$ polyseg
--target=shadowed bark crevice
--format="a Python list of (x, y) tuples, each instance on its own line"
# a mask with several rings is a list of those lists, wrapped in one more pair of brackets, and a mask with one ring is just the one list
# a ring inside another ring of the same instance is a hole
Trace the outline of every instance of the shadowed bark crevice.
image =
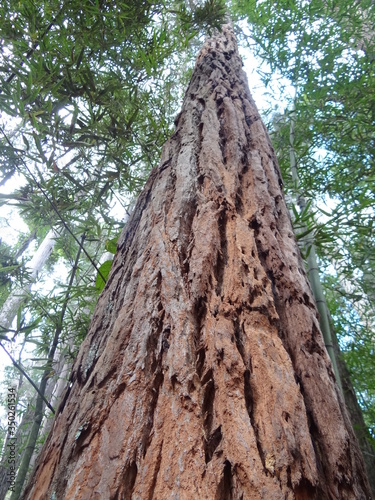
[(133, 461), (126, 466), (122, 475), (121, 486), (116, 496), (115, 495), (115, 500), (131, 500), (138, 471), (136, 462)]
[(145, 368), (146, 372), (147, 372), (152, 376), (156, 371), (160, 365), (160, 355), (159, 346), (161, 343), (161, 334), (163, 330), (163, 324), (158, 317), (153, 323), (156, 324), (156, 328), (148, 335), (146, 343)]
[(154, 463), (154, 467), (152, 473), (152, 477), (149, 491), (148, 500), (153, 500), (154, 498), (154, 492), (159, 472), (161, 467), (162, 457), (163, 444), (163, 440), (162, 440), (159, 447), (157, 457)]
[(211, 368), (207, 370), (207, 371), (204, 375), (201, 380), (201, 383), (202, 387), (206, 385), (207, 383), (213, 379), (213, 369)]
[[(226, 148), (227, 140), (226, 131), (222, 128), (224, 127), (220, 127), (219, 134), (219, 145), (220, 147), (222, 160), (224, 165), (225, 166), (227, 162), (226, 153)], [(224, 108), (222, 104), (223, 101), (221, 97), (217, 102), (219, 105), (217, 112), (217, 114), (220, 124), (223, 120), (224, 114)]]
[[(210, 378), (203, 386), (203, 398), (202, 409), (203, 423), (204, 431), (206, 436), (210, 436), (212, 429), (212, 425), (214, 417), (214, 410), (215, 388), (215, 384), (213, 378)], [(210, 372), (210, 376), (212, 377), (212, 372)]]
[[(324, 466), (324, 452), (319, 444), (320, 439), (318, 427), (314, 419), (314, 415), (311, 411), (307, 410), (307, 419), (312, 443), (314, 450), (315, 458), (317, 469), (319, 473), (323, 478), (327, 477), (327, 472)], [(330, 498), (329, 494), (327, 490), (327, 480), (320, 483), (321, 488), (315, 488), (320, 491), (320, 498)], [(302, 395), (304, 395), (304, 391), (303, 384), (300, 385)], [(306, 483), (302, 478), (299, 484), (304, 484)], [(308, 409), (308, 403), (307, 406)]]
[(75, 442), (74, 453), (81, 453), (84, 448), (89, 445), (90, 441), (94, 438), (93, 430), (91, 425), (89, 421), (84, 421), (79, 426), (76, 431), (75, 438)]
[(126, 390), (127, 385), (125, 382), (121, 382), (123, 383), (118, 384), (114, 391), (114, 398), (115, 400), (120, 397), (122, 393)]
[(196, 370), (197, 374), (200, 379), (202, 376), (203, 371), (205, 362), (206, 351), (205, 347), (202, 347), (197, 351), (196, 356), (196, 364), (195, 362)]
[(294, 488), (295, 494), (295, 500), (319, 500), (323, 498), (326, 493), (323, 493), (323, 491), (315, 487), (306, 479), (302, 478), (299, 484)]
[(248, 361), (246, 358), (244, 347), (244, 338), (243, 325), (240, 324), (240, 321), (238, 317), (234, 317), (233, 320), (234, 331), (236, 347), (243, 361), (245, 367), (248, 368)]
[(195, 360), (197, 371), (201, 365), (203, 368), (202, 359), (202, 355), (204, 363), (204, 349), (202, 352), (202, 329), (204, 326), (208, 310), (207, 305), (206, 299), (202, 297), (198, 299), (195, 303), (193, 309), (194, 327), (194, 334), (193, 338), (195, 355)]
[[(306, 341), (303, 346), (310, 355), (316, 354), (321, 355), (324, 353), (323, 348), (321, 344), (318, 340), (320, 336), (321, 335), (319, 330), (318, 329), (316, 324), (312, 324), (312, 331), (311, 335)], [(333, 372), (332, 370), (332, 374), (333, 376)]]
[[(240, 216), (243, 214), (243, 210), (242, 191), (241, 187), (239, 187), (236, 194), (235, 203), (235, 207), (237, 212)], [(240, 177), (239, 182), (241, 182), (241, 178)]]
[(163, 385), (164, 377), (162, 373), (159, 370), (154, 376), (154, 380), (152, 388), (151, 387), (149, 398), (150, 396), (149, 406), (147, 410), (141, 443), (142, 456), (144, 458), (151, 443), (152, 437), (152, 431), (154, 423), (155, 413), (158, 401), (161, 386)]
[[(100, 388), (104, 386), (109, 383), (109, 381), (115, 378), (117, 371), (117, 367), (112, 367), (109, 371), (109, 372), (105, 374), (104, 378), (103, 378), (99, 381), (95, 380), (94, 379), (92, 383), (98, 388)], [(121, 389), (119, 393), (120, 395), (121, 391)]]
[(223, 468), (222, 477), (218, 486), (215, 498), (215, 500), (233, 500), (233, 484), (232, 469), (232, 465), (230, 461), (226, 460)]
[(70, 393), (72, 384), (72, 376), (71, 376), (68, 382), (66, 389), (61, 398), (61, 401), (57, 409), (56, 415), (60, 414), (63, 410)]
[(265, 462), (265, 454), (262, 447), (258, 426), (255, 420), (254, 415), (254, 395), (253, 390), (251, 384), (251, 374), (250, 370), (245, 370), (244, 375), (244, 393), (246, 408), (254, 434), (256, 442), (257, 450), (263, 466), (264, 471), (266, 471)]
[(181, 217), (180, 236), (179, 240), (181, 241), (179, 252), (179, 259), (182, 276), (188, 281), (190, 267), (189, 264), (191, 256), (192, 245), (194, 240), (193, 239), (192, 227), (194, 219), (196, 215), (197, 206), (197, 202), (196, 198), (189, 199), (189, 203), (186, 203), (182, 218)]
[(222, 293), (224, 275), (226, 267), (228, 263), (228, 253), (226, 233), (227, 219), (227, 213), (225, 207), (222, 207), (218, 218), (218, 226), (220, 238), (220, 247), (217, 253), (216, 264), (214, 268), (214, 275), (216, 280), (216, 284), (215, 291), (216, 295), (220, 297)]
[(221, 425), (220, 427), (219, 425), (210, 435), (205, 438), (204, 443), (205, 460), (206, 464), (212, 460), (213, 455), (215, 451), (219, 445), (222, 439)]

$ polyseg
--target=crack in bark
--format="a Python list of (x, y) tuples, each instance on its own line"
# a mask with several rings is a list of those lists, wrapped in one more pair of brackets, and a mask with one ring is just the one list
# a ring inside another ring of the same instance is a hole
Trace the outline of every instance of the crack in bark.
[(212, 369), (208, 371), (210, 377), (205, 384), (203, 388), (204, 393), (203, 394), (202, 412), (203, 420), (203, 425), (205, 436), (210, 436), (212, 430), (212, 426), (214, 417), (214, 409), (215, 389), (215, 385), (212, 373)]
[(152, 480), (151, 485), (149, 491), (148, 500), (152, 500), (154, 497), (154, 492), (157, 481), (162, 459), (162, 452), (164, 440), (162, 440), (159, 447), (158, 453), (153, 472)]
[(195, 326), (194, 331), (193, 340), (194, 344), (195, 360), (195, 365), (197, 373), (200, 379), (202, 373), (205, 360), (205, 348), (201, 344), (202, 340), (201, 338), (203, 325), (204, 325), (207, 314), (207, 303), (205, 299), (201, 298), (196, 301), (193, 308), (193, 317)]
[(188, 282), (189, 270), (190, 269), (189, 262), (191, 256), (193, 236), (192, 231), (192, 227), (194, 219), (196, 215), (197, 205), (197, 200), (195, 196), (194, 198), (189, 200), (189, 203), (186, 203), (184, 213), (181, 222), (180, 230), (179, 241), (181, 241), (181, 245), (179, 249), (178, 254), (180, 265), (181, 272), (186, 282)]
[(105, 375), (106, 376), (99, 381), (96, 381), (95, 379), (95, 387), (98, 389), (108, 384), (109, 379), (113, 379), (117, 372), (117, 367), (115, 366), (109, 370), (109, 372)]
[(150, 397), (150, 400), (147, 413), (145, 416), (145, 424), (142, 431), (142, 440), (140, 448), (142, 451), (142, 455), (144, 459), (152, 440), (152, 431), (154, 423), (155, 412), (159, 396), (160, 390), (164, 380), (164, 375), (160, 372), (154, 375), (153, 385), (149, 393)]
[(218, 485), (215, 497), (215, 500), (233, 500), (233, 486), (232, 465), (229, 460), (225, 460), (221, 479)]
[(220, 125), (219, 134), (219, 144), (221, 152), (223, 164), (226, 165), (227, 161), (226, 156), (226, 144), (227, 142), (226, 131), (222, 126), (223, 121), (224, 109), (222, 105), (218, 101), (216, 102), (220, 105), (218, 107), (217, 114), (219, 121)]
[(68, 399), (69, 395), (71, 391), (72, 385), (72, 376), (71, 376), (68, 382), (66, 389), (61, 398), (61, 401), (59, 405), (56, 413), (57, 415), (61, 413), (62, 413), (63, 410)]
[(206, 351), (205, 347), (202, 347), (196, 351), (196, 360), (195, 365), (197, 374), (200, 379), (202, 376), (203, 371), (205, 362)]
[[(301, 478), (299, 484), (294, 487), (294, 492), (296, 500), (319, 500), (323, 498), (325, 494), (321, 489), (314, 486), (305, 478)], [(341, 498), (345, 498), (344, 496), (340, 497)]]
[[(242, 196), (243, 194), (242, 189), (243, 188), (239, 187), (236, 194), (235, 201), (235, 207), (237, 212), (241, 217), (243, 214), (243, 205)], [(239, 182), (241, 183), (241, 175), (239, 178)]]
[(116, 500), (131, 500), (134, 487), (138, 472), (137, 464), (134, 460), (126, 465), (122, 474), (122, 484), (114, 498)]
[(210, 462), (212, 459), (213, 455), (220, 443), (222, 439), (221, 425), (215, 429), (209, 436), (205, 438), (204, 443), (205, 460), (206, 464)]
[(244, 392), (246, 409), (249, 417), (252, 429), (253, 429), (256, 442), (257, 450), (263, 466), (264, 472), (267, 473), (267, 470), (265, 466), (265, 455), (263, 450), (261, 444), (258, 427), (255, 421), (254, 414), (254, 397), (253, 392), (250, 381), (251, 373), (249, 369), (246, 369), (244, 373)]
[(217, 252), (216, 264), (214, 267), (214, 274), (216, 281), (215, 293), (219, 298), (222, 293), (225, 268), (228, 262), (228, 251), (226, 233), (227, 220), (227, 216), (225, 207), (222, 207), (219, 215), (218, 222), (218, 226), (220, 238), (220, 247)]
[(238, 317), (234, 317), (233, 322), (234, 327), (235, 341), (237, 349), (243, 361), (244, 365), (247, 369), (248, 363), (245, 354), (244, 346), (243, 331), (243, 325), (241, 325), (239, 320)]

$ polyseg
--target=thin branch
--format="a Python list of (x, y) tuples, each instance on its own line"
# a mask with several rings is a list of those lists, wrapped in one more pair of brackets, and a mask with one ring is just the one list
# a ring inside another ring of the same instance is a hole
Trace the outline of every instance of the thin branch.
[(81, 251), (83, 248), (83, 244), (86, 237), (86, 236), (85, 232), (81, 237), (81, 242), (79, 246), (75, 261), (73, 267), (71, 276), (69, 281), (66, 295), (61, 312), (59, 321), (58, 326), (58, 328), (62, 328), (63, 321), (69, 300), (70, 299), (71, 291), (78, 267), (79, 260)]
[(55, 411), (48, 401), (44, 396), (39, 390), (39, 389), (19, 363), (16, 361), (0, 341), (0, 345), (9, 357), (11, 360), (14, 366), (23, 374), (33, 387), (46, 404), (53, 414), (55, 414)]

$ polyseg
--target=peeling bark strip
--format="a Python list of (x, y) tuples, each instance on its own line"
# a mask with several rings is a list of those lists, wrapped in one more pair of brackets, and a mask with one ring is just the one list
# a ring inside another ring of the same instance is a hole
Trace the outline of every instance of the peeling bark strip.
[(203, 45), (172, 138), (166, 143), (160, 165), (153, 170), (119, 242), (119, 247), (108, 283), (99, 300), (88, 335), (80, 351), (71, 376), (72, 385), (54, 423), (53, 431), (44, 447), (25, 497), (31, 499), (266, 499), (364, 499), (370, 496), (361, 456), (340, 397), (321, 336), (315, 308), (280, 187), (281, 177), (270, 141), (249, 92), (232, 32), (225, 27), (222, 34)]

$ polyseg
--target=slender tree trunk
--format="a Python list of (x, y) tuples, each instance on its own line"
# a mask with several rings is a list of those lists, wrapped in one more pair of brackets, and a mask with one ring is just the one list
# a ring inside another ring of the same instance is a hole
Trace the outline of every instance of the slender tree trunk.
[[(319, 314), (319, 322), (326, 348), (331, 360), (337, 383), (342, 392), (341, 381), (332, 339), (331, 328), (327, 305), (320, 277), (320, 272), (316, 255), (315, 244), (315, 235), (310, 233), (304, 238), (302, 242), (308, 255), (306, 261), (308, 269), (307, 270), (311, 287)], [(295, 119), (294, 108), (290, 114), (290, 131), (289, 138), (290, 142), (289, 146), (291, 173), (295, 191), (296, 200), (302, 213), (306, 210), (306, 201), (303, 195), (300, 191), (299, 175), (297, 169), (297, 160), (294, 147), (295, 131)], [(302, 231), (306, 230), (307, 226), (303, 226)]]
[[(27, 437), (27, 433), (30, 422), (31, 411), (29, 407), (27, 407), (22, 416), (21, 421), (17, 427), (15, 436), (11, 436), (8, 432), (3, 446), (0, 464), (0, 500), (4, 500), (10, 485), (10, 465), (14, 466), (14, 471), (18, 468), (21, 456), (21, 450)], [(23, 373), (19, 371), (18, 376), (17, 392), (15, 408), (15, 413), (17, 413), (19, 403), (20, 391), (24, 382), (24, 377)], [(13, 443), (18, 443), (15, 447), (15, 456), (10, 458), (10, 450), (9, 446)], [(24, 341), (19, 354), (19, 362), (26, 342)], [(14, 462), (11, 461), (13, 458)]]
[(54, 358), (58, 345), (63, 326), (63, 322), (65, 314), (69, 301), (72, 287), (78, 267), (79, 260), (85, 237), (85, 234), (81, 238), (81, 243), (78, 249), (75, 262), (73, 267), (59, 318), (48, 354), (46, 366), (43, 372), (36, 400), (35, 407), (34, 417), (27, 444), (23, 453), (19, 468), (17, 474), (14, 487), (9, 500), (19, 500), (29, 468), (30, 462), (35, 449), (36, 444), (44, 414), (44, 397), (48, 381), (49, 381), (53, 365)]
[[(55, 358), (53, 365), (53, 378), (48, 379), (46, 390), (44, 396), (50, 403), (53, 408), (57, 407), (63, 391), (66, 387), (71, 368), (71, 364), (65, 362), (64, 356), (59, 353)], [(45, 439), (50, 431), (53, 420), (53, 414), (44, 406), (43, 419), (38, 436), (38, 440), (45, 440)], [(36, 446), (33, 452), (28, 469), (28, 474), (33, 470), (36, 458), (40, 450), (38, 446)]]
[(172, 138), (165, 145), (160, 166), (153, 170), (122, 235), (106, 288), (100, 297), (90, 329), (73, 368), (70, 387), (58, 411), (52, 431), (37, 462), (35, 473), (24, 496), (29, 499), (242, 499), (363, 499), (371, 497), (363, 463), (319, 329), (317, 314), (280, 186), (281, 180), (273, 149), (249, 92), (232, 32), (224, 27), (223, 34), (207, 42), (200, 53)]
[(30, 289), (38, 274), (43, 267), (51, 253), (55, 244), (56, 239), (58, 235), (55, 230), (51, 229), (46, 236), (31, 260), (27, 265), (27, 269), (30, 274), (30, 281), (23, 287), (18, 287), (12, 291), (2, 307), (0, 313), (0, 331), (5, 331), (10, 328), (20, 306)]
[(360, 407), (350, 378), (350, 374), (344, 360), (342, 358), (337, 338), (333, 331), (332, 338), (341, 379), (344, 398), (350, 417), (359, 445), (363, 455), (364, 461), (367, 471), (373, 498), (375, 498), (375, 451), (372, 444), (374, 440), (371, 436), (364, 420), (362, 411)]
[[(16, 445), (16, 454), (14, 458), (15, 462), (11, 464), (17, 469), (19, 466), (22, 456), (22, 451), (27, 441), (30, 429), (32, 424), (34, 411), (31, 404), (26, 409), (18, 426), (15, 437), (13, 441)], [(9, 477), (9, 467), (8, 458), (9, 456), (7, 444), (8, 444), (8, 438), (4, 448), (4, 453), (0, 465), (0, 500), (4, 500), (10, 486)]]
[[(54, 373), (55, 382), (51, 388), (50, 394), (46, 396), (52, 407), (56, 408), (59, 403), (63, 393), (66, 388), (68, 381), (69, 376), (71, 371), (72, 365), (71, 361), (66, 361), (65, 358), (64, 353), (59, 353), (59, 359), (56, 364), (57, 365), (54, 369)], [(45, 417), (43, 422), (42, 427), (40, 432), (41, 436), (46, 436), (49, 432), (51, 428), (52, 420), (51, 416), (53, 412), (49, 412)]]
[[(371, 437), (363, 418), (363, 415), (350, 379), (350, 375), (345, 363), (341, 355), (338, 341), (334, 330), (333, 323), (330, 316), (321, 281), (318, 263), (315, 249), (314, 238), (310, 233), (303, 241), (305, 248), (309, 251), (307, 259), (307, 269), (313, 293), (319, 314), (319, 318), (320, 326), (328, 353), (330, 356), (337, 380), (345, 401), (347, 410), (364, 459), (372, 493), (375, 495), (375, 463), (375, 457), (374, 450), (371, 444)], [(289, 113), (291, 118), (290, 129), (290, 158), (292, 178), (294, 183), (296, 199), (302, 212), (306, 209), (306, 201), (300, 191), (299, 179), (297, 169), (297, 160), (294, 148), (294, 131), (295, 127), (294, 112)], [(301, 230), (306, 230), (307, 226)]]

